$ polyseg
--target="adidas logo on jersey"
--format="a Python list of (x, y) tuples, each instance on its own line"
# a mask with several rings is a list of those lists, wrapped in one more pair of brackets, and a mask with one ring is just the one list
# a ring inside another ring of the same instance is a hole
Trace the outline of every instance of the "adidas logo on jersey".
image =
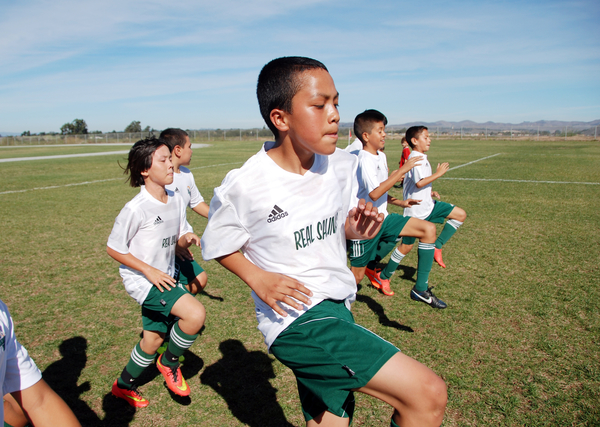
[(157, 225), (163, 223), (163, 220), (159, 217), (161, 216), (157, 216), (157, 217), (154, 222), (154, 225)]
[(288, 216), (288, 213), (276, 205), (275, 204), (272, 210), (267, 219), (267, 223), (271, 223)]

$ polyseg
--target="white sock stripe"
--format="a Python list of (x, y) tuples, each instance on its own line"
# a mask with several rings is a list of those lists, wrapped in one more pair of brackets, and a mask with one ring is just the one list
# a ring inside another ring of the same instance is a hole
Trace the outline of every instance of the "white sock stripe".
[(405, 255), (401, 253), (397, 248), (392, 254), (390, 259), (399, 264), (401, 262)]
[(456, 220), (451, 219), (447, 221), (447, 225), (448, 224), (454, 228), (457, 229), (464, 223)]
[(131, 358), (138, 366), (145, 367), (149, 366), (153, 361), (154, 357), (154, 355), (147, 359), (144, 356), (137, 352), (137, 348), (133, 348), (131, 355)]
[(194, 343), (195, 339), (189, 340), (182, 337), (178, 335), (174, 329), (171, 330), (170, 338), (178, 347), (186, 349), (190, 347)]
[(423, 243), (419, 242), (418, 247), (418, 249), (423, 250), (434, 250), (435, 248), (435, 244), (433, 243)]

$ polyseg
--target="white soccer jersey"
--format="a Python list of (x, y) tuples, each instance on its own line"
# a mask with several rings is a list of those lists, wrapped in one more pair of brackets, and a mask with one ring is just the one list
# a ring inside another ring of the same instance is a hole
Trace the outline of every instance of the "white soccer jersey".
[(345, 151), (355, 155), (358, 155), (361, 150), (363, 150), (363, 145), (360, 139), (356, 138), (355, 140), (344, 149)]
[(275, 143), (267, 142), (259, 152), (248, 160), (241, 168), (229, 172), (220, 187), (216, 188), (210, 205), (209, 220), (202, 239), (202, 251), (204, 259), (208, 260), (233, 253), (241, 249), (247, 259), (265, 271), (282, 274), (294, 278), (302, 283), (313, 292), (312, 305), (297, 311), (286, 305), (280, 305), (290, 314), (286, 317), (280, 316), (252, 292), (252, 296), (255, 302), (258, 327), (265, 337), (265, 342), (269, 347), (280, 332), (304, 312), (324, 299), (345, 300), (348, 307), (355, 298), (356, 286), (354, 277), (347, 265), (344, 227), (348, 211), (357, 205), (356, 157), (338, 149), (330, 156), (315, 155), (314, 165), (303, 175), (288, 172), (279, 167), (266, 153)]
[[(0, 383), (2, 386), (2, 395), (26, 389), (37, 383), (42, 377), (41, 373), (34, 362), (30, 357), (26, 349), (19, 343), (14, 334), (14, 327), (12, 319), (5, 304), (0, 299)], [(0, 408), (0, 419), (4, 420), (3, 405)]]
[[(137, 258), (149, 265), (169, 275), (174, 276), (175, 246), (180, 236), (191, 231), (187, 226), (185, 206), (182, 198), (171, 191), (167, 191), (169, 197), (166, 204), (159, 201), (147, 192), (145, 186), (141, 186), (141, 190), (121, 211), (116, 219), (107, 244), (112, 249), (122, 254), (130, 253)], [(143, 303), (153, 285), (142, 273), (121, 264), (119, 271), (128, 294), (136, 300), (139, 304)]]
[(180, 173), (173, 173), (173, 183), (169, 185), (165, 186), (165, 188), (181, 195), (184, 201), (185, 205), (193, 209), (196, 206), (204, 200), (195, 183), (194, 177), (190, 170), (180, 165)]
[(358, 197), (363, 199), (367, 202), (371, 202), (377, 208), (379, 213), (384, 213), (385, 217), (388, 215), (387, 206), (387, 192), (380, 197), (377, 201), (372, 200), (369, 195), (374, 190), (384, 181), (388, 179), (388, 168), (386, 155), (382, 152), (378, 152), (378, 155), (374, 155), (365, 150), (361, 150), (358, 155), (359, 162), (357, 174), (358, 182), (359, 186)]
[(403, 194), (404, 200), (411, 198), (417, 200), (421, 200), (420, 204), (404, 209), (404, 216), (414, 217), (420, 219), (424, 219), (428, 217), (433, 210), (434, 204), (431, 194), (433, 185), (429, 184), (419, 189), (415, 184), (422, 179), (432, 175), (431, 167), (426, 154), (415, 151), (412, 151), (408, 159), (418, 156), (424, 157), (419, 161), (420, 165), (413, 167), (410, 171), (406, 173), (403, 184)]

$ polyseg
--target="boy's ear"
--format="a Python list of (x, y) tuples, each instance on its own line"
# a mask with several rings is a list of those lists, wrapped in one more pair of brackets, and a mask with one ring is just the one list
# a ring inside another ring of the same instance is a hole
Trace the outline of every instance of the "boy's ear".
[(273, 109), (270, 113), (270, 119), (273, 124), (277, 130), (286, 132), (285, 131), (289, 130), (289, 126), (287, 118), (288, 114), (284, 110), (278, 109)]
[(181, 155), (182, 147), (178, 145), (175, 145), (172, 151), (177, 157), (181, 157)]
[(144, 170), (146, 171), (143, 171), (140, 173), (143, 178), (147, 178), (149, 175), (148, 170)]

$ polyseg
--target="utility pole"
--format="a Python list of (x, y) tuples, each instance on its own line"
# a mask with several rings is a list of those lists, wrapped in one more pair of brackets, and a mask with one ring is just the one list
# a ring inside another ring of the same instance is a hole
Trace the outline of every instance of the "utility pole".
[(567, 139), (567, 126), (565, 126), (565, 142)]

